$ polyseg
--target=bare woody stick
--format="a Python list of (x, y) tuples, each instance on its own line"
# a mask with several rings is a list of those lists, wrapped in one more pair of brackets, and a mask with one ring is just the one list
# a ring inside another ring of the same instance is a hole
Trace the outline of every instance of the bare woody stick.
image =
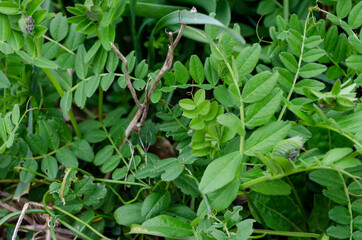
[[(149, 87), (151, 79), (148, 80), (145, 91), (145, 101), (141, 104), (138, 99), (136, 92), (130, 80), (129, 70), (128, 63), (126, 59), (113, 43), (109, 43), (116, 54), (125, 65), (125, 77), (127, 85), (138, 108), (136, 113), (127, 127), (125, 131), (125, 136), (119, 148), (121, 149), (128, 138), (133, 129), (136, 128), (138, 131), (143, 124), (145, 122), (149, 106), (149, 101), (157, 86), (166, 71), (167, 71), (171, 68), (173, 61), (173, 54), (176, 47), (181, 38), (184, 29), (186, 25), (182, 23), (179, 30), (175, 32), (168, 32), (168, 34), (170, 39), (170, 43), (168, 48), (168, 52), (162, 68), (161, 69), (155, 80), (152, 84), (150, 88)], [(173, 34), (178, 33), (176, 38), (177, 39), (173, 40)]]

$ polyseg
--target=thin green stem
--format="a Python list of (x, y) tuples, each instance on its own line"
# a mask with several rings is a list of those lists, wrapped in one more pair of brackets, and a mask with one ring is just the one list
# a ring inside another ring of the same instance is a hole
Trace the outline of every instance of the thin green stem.
[(103, 90), (101, 86), (99, 86), (98, 104), (98, 119), (101, 124), (103, 121)]
[(350, 230), (350, 235), (349, 239), (352, 240), (353, 236), (353, 215), (351, 201), (349, 195), (349, 193), (348, 188), (344, 179), (341, 173), (339, 171), (338, 173), (342, 181), (344, 186), (343, 187), (345, 194), (346, 197), (348, 201), (348, 209), (350, 216), (350, 222), (349, 226)]
[(6, 113), (7, 108), (6, 99), (7, 95), (7, 91), (5, 88), (3, 91), (4, 98), (3, 99), (3, 115), (7, 114)]
[(55, 205), (53, 205), (53, 207), (54, 209), (59, 211), (72, 218), (76, 221), (86, 226), (87, 227), (97, 235), (102, 238), (108, 240), (110, 240), (110, 238), (108, 238), (99, 232), (87, 223), (70, 213), (62, 209)]
[[(17, 216), (20, 216), (22, 211), (16, 211), (18, 212), (14, 212), (7, 215), (0, 219), (0, 226), (2, 225), (10, 219)], [(25, 214), (42, 213), (42, 214), (44, 213), (48, 213), (45, 210), (41, 209), (30, 209), (26, 211)]]
[[(308, 11), (308, 14), (305, 21), (303, 36), (301, 47), (300, 57), (299, 58), (298, 67), (294, 77), (292, 86), (289, 92), (286, 100), (289, 101), (294, 91), (295, 85), (297, 81), (299, 74), (299, 72), (301, 67), (302, 59), (306, 37), (307, 27), (309, 19), (310, 13), (310, 11)], [(287, 106), (285, 103), (282, 109), (278, 118), (278, 120), (279, 122), (282, 118), (286, 110)]]
[(75, 53), (63, 45), (49, 37), (45, 35), (42, 36), (49, 41), (54, 43), (58, 45), (63, 49), (69, 53), (71, 54), (75, 54)]
[[(219, 53), (222, 56), (223, 60), (227, 67), (230, 73), (234, 84), (237, 90), (239, 98), (240, 110), (240, 120), (242, 124), (242, 126), (244, 130), (245, 132), (245, 130), (244, 109), (242, 96), (240, 90), (238, 83), (238, 79), (236, 79), (236, 77), (232, 67), (230, 65), (226, 58), (222, 52), (214, 42), (210, 41), (210, 42)], [(240, 153), (243, 153), (244, 151), (244, 135), (242, 136), (240, 136)]]
[(61, 149), (70, 147), (71, 145), (71, 143), (69, 143), (55, 150), (44, 155), (30, 158), (23, 158), (21, 159), (28, 160), (26, 159), (31, 159), (35, 160), (44, 158), (48, 156), (50, 156), (54, 154)]
[[(92, 239), (83, 233), (76, 229), (71, 225), (64, 221), (59, 218), (57, 220), (64, 226), (70, 230), (84, 238), (84, 239), (88, 240), (92, 240)], [(46, 212), (47, 213), (51, 216), (53, 217), (57, 216), (53, 213), (55, 212), (50, 211), (47, 205), (46, 204), (46, 200), (49, 193), (49, 189), (44, 195), (43, 198), (43, 202), (44, 208)]]
[(53, 218), (52, 216), (51, 222), (50, 220), (49, 226), (52, 237), (53, 240), (56, 240), (57, 239), (56, 236), (54, 229), (54, 225), (55, 221), (56, 220), (58, 216), (54, 216)]
[(295, 232), (279, 231), (271, 230), (257, 229), (253, 229), (253, 233), (261, 234), (265, 234), (270, 235), (294, 237), (307, 238), (317, 238), (320, 236), (319, 234), (303, 232)]
[[(64, 93), (64, 92), (55, 78), (48, 69), (44, 68), (41, 69), (45, 72), (45, 73), (49, 79), (52, 83), (55, 88), (60, 96), (61, 97), (63, 97)], [(81, 134), (78, 125), (76, 121), (73, 113), (72, 110), (69, 110), (68, 114), (72, 124), (74, 130), (79, 140), (80, 138), (81, 140)]]
[(284, 19), (288, 24), (289, 18), (289, 0), (283, 0), (283, 15)]
[(98, 178), (94, 178), (94, 181), (97, 181), (107, 183), (113, 183), (125, 185), (129, 185), (140, 186), (147, 188), (151, 188), (147, 185), (142, 183), (133, 182), (121, 181), (108, 179)]

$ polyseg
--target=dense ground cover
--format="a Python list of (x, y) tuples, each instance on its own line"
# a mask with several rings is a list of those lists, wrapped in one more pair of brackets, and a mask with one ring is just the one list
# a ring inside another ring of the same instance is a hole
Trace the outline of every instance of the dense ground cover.
[(362, 106), (361, 102), (362, 70), (362, 2), (351, 0), (296, 1), (282, 0), (197, 0), (148, 1), (102, 0), (70, 1), (32, 0), (0, 0), (0, 239), (121, 239), (277, 239), (362, 239), (362, 164)]

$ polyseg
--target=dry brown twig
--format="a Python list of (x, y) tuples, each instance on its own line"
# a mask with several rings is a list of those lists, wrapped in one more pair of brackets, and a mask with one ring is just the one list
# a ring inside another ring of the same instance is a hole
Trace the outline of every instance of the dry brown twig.
[[(111, 41), (110, 44), (112, 48), (116, 54), (118, 56), (125, 66), (125, 77), (127, 85), (132, 95), (134, 101), (138, 107), (138, 109), (136, 113), (127, 127), (125, 131), (125, 136), (119, 148), (121, 149), (127, 140), (130, 134), (135, 127), (138, 131), (145, 121), (148, 113), (149, 103), (151, 96), (155, 91), (158, 84), (162, 78), (165, 72), (171, 68), (173, 61), (173, 52), (181, 38), (184, 29), (186, 25), (181, 23), (181, 26), (179, 30), (175, 32), (167, 32), (168, 36), (169, 34), (170, 43), (168, 47), (168, 52), (163, 65), (155, 80), (152, 84), (150, 88), (149, 87), (151, 81), (151, 77), (147, 82), (145, 90), (145, 98), (143, 103), (140, 103), (135, 90), (130, 80), (130, 78), (127, 59), (123, 55)], [(177, 37), (173, 40), (173, 34), (177, 32)]]

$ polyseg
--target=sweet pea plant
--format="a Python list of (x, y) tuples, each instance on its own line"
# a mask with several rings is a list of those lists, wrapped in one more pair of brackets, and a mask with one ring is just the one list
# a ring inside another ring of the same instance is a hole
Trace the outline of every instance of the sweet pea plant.
[[(362, 106), (361, 102), (362, 70), (362, 2), (353, 0), (291, 1), (286, 0), (238, 1), (217, 0), (181, 1), (90, 0), (69, 2), (42, 0), (10, 0), (0, 2), (0, 207), (0, 238), (13, 239), (51, 238), (56, 239), (226, 239), (362, 239)], [(239, 22), (237, 16), (248, 16)]]

